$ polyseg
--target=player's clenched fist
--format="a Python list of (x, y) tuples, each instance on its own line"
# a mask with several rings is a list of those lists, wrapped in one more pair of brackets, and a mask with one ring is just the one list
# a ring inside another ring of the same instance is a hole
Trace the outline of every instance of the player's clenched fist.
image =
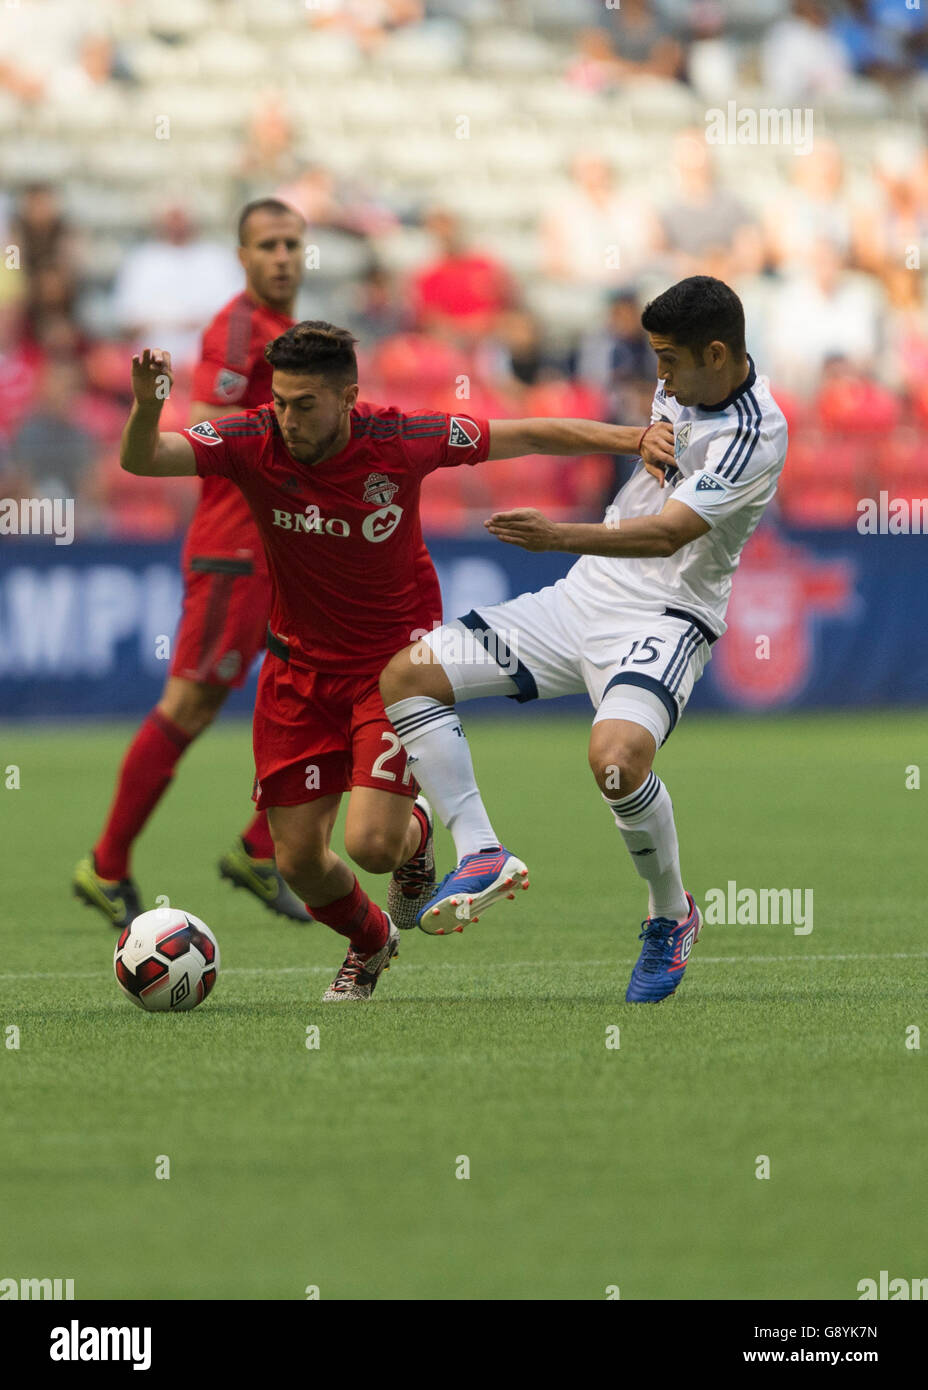
[(132, 358), (132, 387), (135, 400), (141, 405), (161, 404), (169, 397), (173, 378), (170, 355), (167, 351), (147, 348)]
[(673, 426), (667, 421), (659, 421), (651, 425), (643, 433), (640, 445), (640, 456), (648, 472), (659, 481), (662, 489), (664, 485), (664, 470), (675, 463)]

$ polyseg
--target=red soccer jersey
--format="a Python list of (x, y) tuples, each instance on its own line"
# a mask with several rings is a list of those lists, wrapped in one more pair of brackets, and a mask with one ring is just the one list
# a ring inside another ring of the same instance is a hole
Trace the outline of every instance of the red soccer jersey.
[(291, 658), (321, 672), (349, 675), (380, 671), (392, 655), (442, 619), (438, 579), (423, 541), (419, 513), (421, 479), (435, 468), (485, 461), (490, 443), (487, 420), (425, 411), (404, 414), (396, 409), (358, 402), (351, 413), (351, 439), (343, 450), (314, 466), (301, 464), (286, 450), (272, 408), (265, 407), (187, 429), (200, 476), (232, 479), (252, 509), (268, 557), (273, 591), (270, 627), (289, 644)]
[[(192, 400), (222, 407), (236, 403), (246, 408), (264, 405), (271, 397), (272, 366), (264, 358), (264, 346), (292, 326), (295, 320), (260, 305), (244, 291), (228, 303), (215, 317), (203, 334), (201, 357), (193, 376)], [(188, 532), (182, 557), (185, 569), (194, 557), (239, 558), (245, 551), (257, 570), (265, 570), (266, 563), (253, 518), (239, 490), (223, 478), (212, 476), (203, 478), (200, 498)]]

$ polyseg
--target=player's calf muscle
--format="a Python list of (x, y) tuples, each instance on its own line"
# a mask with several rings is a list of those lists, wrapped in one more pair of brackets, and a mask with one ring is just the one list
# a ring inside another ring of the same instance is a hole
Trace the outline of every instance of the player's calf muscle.
[(418, 642), (395, 654), (380, 675), (380, 691), (385, 704), (390, 704), (409, 697), (418, 695), (437, 699), (446, 704), (454, 704), (453, 691), (442, 666), (431, 649), (424, 642)]

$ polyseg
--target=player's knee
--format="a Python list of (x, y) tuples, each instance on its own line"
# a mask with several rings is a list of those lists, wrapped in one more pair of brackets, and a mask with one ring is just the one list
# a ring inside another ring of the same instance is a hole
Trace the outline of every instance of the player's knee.
[(390, 704), (419, 692), (417, 681), (418, 670), (410, 655), (416, 647), (408, 647), (394, 655), (380, 675), (380, 691), (385, 704)]
[(346, 831), (345, 848), (350, 858), (364, 871), (377, 874), (392, 872), (399, 864), (402, 853), (402, 838), (398, 839), (385, 831), (374, 828), (367, 828), (353, 834)]
[(221, 687), (186, 683), (183, 688), (168, 689), (158, 707), (162, 714), (190, 737), (195, 737), (201, 733), (214, 721), (227, 695), (226, 687)]
[(646, 753), (629, 745), (620, 744), (615, 746), (606, 746), (591, 749), (589, 758), (591, 769), (601, 791), (614, 799), (630, 795), (644, 782), (650, 770), (651, 762)]
[(413, 696), (425, 696), (453, 704), (453, 692), (442, 666), (435, 658), (430, 647), (425, 643), (420, 641), (394, 655), (380, 675), (380, 690), (384, 704), (388, 705)]

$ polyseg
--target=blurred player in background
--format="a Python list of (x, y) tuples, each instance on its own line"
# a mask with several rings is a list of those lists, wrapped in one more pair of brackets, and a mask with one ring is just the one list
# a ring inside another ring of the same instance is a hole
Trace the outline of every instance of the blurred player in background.
[[(112, 925), (121, 928), (143, 910), (139, 891), (130, 874), (130, 854), (134, 843), (172, 780), (177, 763), (193, 740), (211, 725), (231, 690), (244, 684), (254, 658), (264, 648), (271, 594), (264, 548), (247, 503), (235, 485), (217, 476), (203, 478), (201, 496), (183, 548), (184, 598), (172, 665), (161, 700), (142, 725), (125, 755), (108, 818), (93, 851), (75, 868), (74, 895), (100, 910)], [(246, 288), (218, 313), (203, 334), (202, 354), (193, 377), (192, 428), (270, 400), (272, 369), (263, 352), (266, 344), (290, 327), (303, 267), (303, 217), (278, 199), (266, 198), (247, 204), (239, 218), (239, 259), (245, 271)], [(312, 918), (278, 873), (265, 811), (259, 811), (219, 863), (220, 875), (254, 894), (267, 908), (292, 919), (306, 922)]]
[[(328, 322), (301, 322), (270, 344), (273, 408), (265, 406), (179, 432), (159, 432), (162, 400), (155, 385), (171, 369), (168, 354), (149, 349), (132, 360), (135, 404), (123, 435), (121, 465), (136, 476), (210, 476), (235, 482), (249, 502), (266, 548), (273, 588), (267, 659), (261, 673), (253, 724), (258, 807), (267, 807), (279, 868), (316, 918), (349, 941), (348, 953), (324, 1000), (367, 1000), (397, 949), (398, 927), (414, 927), (418, 905), (435, 891), (431, 811), (412, 778), (404, 750), (384, 711), (377, 678), (389, 658), (419, 632), (427, 632), (441, 622), (441, 597), (435, 569), (423, 541), (419, 507), (422, 480), (438, 468), (541, 453), (635, 452), (650, 428), (644, 448), (653, 463), (673, 463), (670, 425), (622, 427), (584, 419), (490, 420), (435, 411), (405, 412), (360, 401), (354, 336)], [(386, 914), (365, 894), (351, 868), (329, 846), (342, 794), (350, 791), (345, 830), (346, 853), (368, 873), (392, 873)]]

